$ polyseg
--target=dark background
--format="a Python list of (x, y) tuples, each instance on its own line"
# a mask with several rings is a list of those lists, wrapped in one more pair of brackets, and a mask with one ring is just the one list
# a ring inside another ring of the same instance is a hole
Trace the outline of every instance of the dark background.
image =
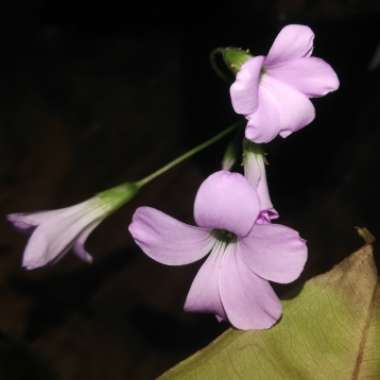
[[(60, 379), (64, 380), (95, 379), (151, 379), (208, 343), (228, 326), (216, 322), (213, 316), (184, 314), (181, 306), (200, 263), (183, 267), (166, 267), (151, 261), (135, 246), (127, 230), (133, 210), (141, 204), (156, 207), (184, 221), (192, 222), (192, 202), (197, 188), (205, 176), (218, 169), (227, 139), (153, 182), (138, 197), (100, 226), (91, 236), (88, 245), (96, 260), (90, 267), (69, 254), (57, 265), (30, 272), (19, 269), (26, 239), (5, 223), (5, 213), (63, 207), (73, 204), (122, 181), (138, 179), (198, 143), (213, 135), (236, 119), (231, 108), (227, 86), (216, 77), (209, 66), (208, 55), (215, 46), (246, 46), (255, 54), (265, 54), (277, 32), (288, 23), (310, 24), (316, 34), (314, 54), (327, 60), (336, 70), (341, 80), (340, 91), (314, 101), (318, 116), (311, 125), (285, 140), (279, 138), (268, 146), (270, 166), (268, 173), (273, 202), (281, 215), (280, 221), (297, 229), (309, 244), (310, 258), (302, 280), (326, 270), (362, 244), (353, 226), (367, 226), (375, 235), (380, 236), (378, 217), (380, 117), (380, 69), (369, 70), (369, 64), (380, 41), (380, 7), (377, 1), (274, 0), (270, 1), (220, 5), (209, 11), (194, 4), (186, 6), (135, 4), (133, 9), (118, 9), (113, 4), (89, 5), (66, 2), (13, 2), (11, 7), (2, 10), (0, 77), (0, 201), (2, 216), (0, 227), (0, 379)], [(283, 295), (289, 288), (284, 287), (277, 290)]]

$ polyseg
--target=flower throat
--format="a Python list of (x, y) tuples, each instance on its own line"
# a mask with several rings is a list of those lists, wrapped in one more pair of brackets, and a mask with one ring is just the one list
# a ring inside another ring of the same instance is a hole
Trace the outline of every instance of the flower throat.
[(217, 240), (226, 244), (228, 244), (237, 240), (237, 236), (233, 233), (229, 231), (221, 229), (213, 229), (211, 233), (213, 237), (215, 237)]

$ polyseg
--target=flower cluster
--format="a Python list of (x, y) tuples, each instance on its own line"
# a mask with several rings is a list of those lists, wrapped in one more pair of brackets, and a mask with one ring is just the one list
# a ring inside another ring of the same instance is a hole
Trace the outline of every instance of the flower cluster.
[[(314, 34), (309, 27), (301, 25), (288, 25), (281, 30), (266, 56), (253, 56), (240, 49), (233, 49), (229, 59), (236, 78), (230, 89), (232, 105), (237, 114), (243, 115), (247, 121), (243, 146), (244, 175), (230, 170), (234, 162), (229, 151), (223, 164), (223, 169), (212, 174), (202, 182), (195, 197), (194, 208), (195, 226), (185, 224), (154, 208), (141, 207), (136, 210), (129, 228), (130, 233), (143, 252), (154, 260), (167, 265), (185, 265), (207, 257), (200, 268), (187, 295), (184, 307), (187, 311), (213, 313), (219, 321), (226, 320), (239, 329), (259, 329), (272, 327), (279, 319), (282, 312), (281, 304), (270, 283), (290, 283), (299, 277), (307, 260), (307, 244), (294, 229), (272, 222), (280, 216), (272, 203), (268, 188), (264, 154), (259, 144), (271, 142), (277, 135), (285, 137), (307, 125), (315, 118), (315, 109), (309, 98), (322, 96), (338, 88), (339, 82), (334, 70), (324, 60), (312, 56)], [(181, 156), (144, 179), (134, 183), (126, 183), (99, 194), (82, 203), (62, 209), (28, 214), (10, 214), (7, 219), (18, 228), (32, 233), (23, 255), (23, 266), (28, 269), (34, 269), (56, 261), (71, 250), (87, 263), (93, 259), (84, 247), (85, 242), (91, 232), (109, 215), (133, 197), (142, 186), (223, 136), (232, 128), (229, 129)]]
[[(244, 175), (223, 170), (210, 175), (201, 185), (195, 198), (194, 209), (195, 227), (185, 224), (153, 208), (143, 207), (136, 210), (129, 230), (138, 245), (150, 258), (167, 265), (183, 265), (199, 260), (208, 255), (191, 285), (184, 307), (188, 311), (213, 313), (219, 321), (227, 320), (238, 329), (259, 329), (272, 327), (281, 316), (281, 303), (268, 282), (289, 283), (298, 278), (304, 267), (307, 257), (307, 245), (295, 230), (271, 221), (279, 216), (270, 199), (266, 177), (265, 158), (258, 146), (246, 140), (244, 146)], [(253, 143), (268, 143), (278, 135), (285, 137), (310, 123), (315, 118), (315, 110), (309, 98), (324, 95), (338, 88), (339, 82), (334, 70), (321, 59), (312, 57), (314, 35), (310, 28), (300, 25), (289, 25), (280, 32), (266, 57), (262, 56), (251, 57), (245, 52), (235, 55), (239, 66), (235, 80), (230, 89), (232, 104), (235, 111), (247, 118), (245, 137)]]

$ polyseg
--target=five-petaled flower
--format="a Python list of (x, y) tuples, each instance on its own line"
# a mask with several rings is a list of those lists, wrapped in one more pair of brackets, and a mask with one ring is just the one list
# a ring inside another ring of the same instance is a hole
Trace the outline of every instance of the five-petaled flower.
[(307, 256), (307, 246), (296, 231), (282, 225), (267, 223), (256, 223), (262, 212), (258, 192), (241, 174), (222, 170), (211, 175), (202, 183), (196, 196), (194, 207), (194, 216), (197, 226), (185, 224), (155, 209), (148, 207), (140, 207), (135, 212), (129, 230), (136, 242), (147, 255), (158, 262), (169, 265), (183, 265), (197, 261), (210, 253), (194, 279), (186, 299), (184, 307), (187, 311), (213, 313), (220, 320), (229, 320), (234, 327), (241, 329), (254, 329), (269, 328), (280, 318), (282, 311), (281, 303), (268, 281), (287, 283), (297, 279), (304, 267)]
[(85, 248), (85, 243), (88, 237), (97, 226), (109, 215), (134, 196), (138, 189), (134, 183), (126, 183), (103, 192), (83, 202), (69, 207), (53, 210), (30, 213), (14, 213), (7, 215), (7, 219), (18, 229), (28, 233), (32, 232), (24, 252), (22, 262), (23, 267), (30, 270), (35, 269), (50, 263), (54, 263), (60, 259), (72, 249), (77, 256), (86, 262), (91, 263), (93, 258)]
[(233, 107), (236, 112), (245, 116), (248, 120), (245, 134), (247, 139), (257, 143), (268, 143), (278, 135), (285, 137), (311, 123), (315, 117), (315, 109), (309, 98), (323, 96), (339, 87), (339, 80), (334, 70), (324, 60), (312, 56), (314, 33), (309, 27), (302, 25), (288, 25), (281, 30), (272, 45), (267, 56), (257, 56), (249, 58), (240, 68), (237, 74), (235, 82), (231, 85), (230, 92)]

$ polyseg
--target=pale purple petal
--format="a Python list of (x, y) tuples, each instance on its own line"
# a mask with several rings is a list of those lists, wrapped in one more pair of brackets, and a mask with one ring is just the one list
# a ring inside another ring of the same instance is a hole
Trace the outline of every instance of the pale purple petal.
[(27, 232), (27, 233), (34, 229), (37, 226), (28, 223), (23, 220), (25, 219), (21, 216), (24, 214), (15, 213), (11, 213), (13, 214), (8, 214), (6, 217), (9, 222), (16, 228), (21, 231)]
[(248, 121), (245, 131), (245, 137), (249, 140), (256, 143), (266, 143), (271, 141), (276, 138), (279, 132), (280, 118), (280, 112), (279, 114), (277, 103), (273, 96), (267, 88), (260, 86), (259, 93), (260, 103), (258, 109), (252, 114), (247, 117)]
[(210, 252), (214, 243), (214, 239), (210, 235), (206, 229), (188, 225), (173, 218), (158, 210), (148, 207), (140, 207), (135, 212), (133, 216), (132, 222), (129, 227), (129, 231), (137, 244), (139, 245), (143, 252), (156, 261), (169, 265), (182, 265), (191, 263), (200, 259)]
[(286, 26), (280, 31), (272, 45), (265, 59), (264, 64), (267, 67), (280, 64), (294, 59), (311, 56), (313, 48), (314, 33), (308, 26), (293, 24)]
[(259, 213), (259, 203), (257, 194), (254, 188), (250, 185), (245, 177), (238, 173), (232, 173), (228, 171), (218, 171), (207, 178), (201, 185), (196, 196), (194, 207), (194, 218), (199, 226), (211, 229), (223, 229), (234, 233), (239, 236), (245, 236), (249, 231), (253, 225)]
[(91, 263), (93, 262), (93, 258), (87, 250), (86, 251), (85, 244), (88, 237), (93, 231), (102, 221), (102, 219), (96, 221), (87, 227), (79, 236), (75, 241), (72, 248), (74, 253), (85, 262)]
[(307, 259), (307, 247), (305, 241), (301, 239), (297, 231), (282, 225), (272, 224), (266, 224), (264, 225), (255, 225), (248, 236), (240, 240), (238, 244), (238, 254), (250, 269), (259, 276), (267, 280), (279, 283), (288, 283), (293, 281), (299, 277), (303, 270)]
[(292, 87), (268, 75), (263, 75), (259, 93), (260, 103), (256, 112), (249, 116), (246, 132), (246, 137), (252, 141), (258, 143), (266, 143), (275, 138), (279, 133), (281, 137), (285, 137), (311, 123), (315, 117), (315, 108), (306, 96)]
[(22, 266), (28, 269), (34, 269), (52, 262), (62, 256), (62, 252), (67, 252), (72, 246), (75, 240), (84, 229), (96, 219), (97, 213), (93, 213), (83, 214), (84, 210), (76, 215), (70, 215), (70, 213), (66, 216), (51, 220), (47, 223), (43, 223), (35, 229), (30, 237), (24, 252)]
[(256, 224), (264, 224), (271, 223), (273, 219), (274, 220), (279, 218), (279, 214), (276, 209), (272, 208), (273, 209), (269, 209), (261, 211), (257, 220), (256, 219)]
[(255, 111), (258, 105), (258, 92), (259, 84), (264, 57), (262, 56), (257, 56), (250, 59), (242, 65), (238, 73), (234, 82), (230, 88), (230, 94), (233, 107), (236, 113), (246, 115)]
[(252, 272), (241, 259), (237, 253), (237, 244), (230, 244), (227, 249), (223, 257), (222, 271), (220, 281), (220, 289), (222, 302), (228, 318), (232, 325), (239, 329), (245, 330), (254, 329), (263, 329), (272, 327), (280, 317), (282, 312), (282, 306), (277, 296), (268, 282)]
[(278, 213), (273, 207), (269, 192), (267, 181), (265, 163), (263, 154), (248, 151), (245, 155), (244, 164), (244, 174), (248, 181), (257, 191), (258, 196), (260, 205), (260, 216), (257, 221), (257, 223), (266, 222), (270, 221), (272, 219), (278, 218)]
[(22, 266), (27, 269), (34, 269), (42, 266), (54, 259), (54, 257), (50, 258), (45, 256), (45, 252), (47, 249), (48, 242), (43, 234), (39, 233), (37, 228), (32, 234), (28, 242), (25, 250), (23, 254)]
[(91, 209), (94, 201), (90, 199), (69, 207), (51, 210), (34, 212), (28, 213), (12, 213), (7, 215), (7, 220), (13, 224), (17, 228), (23, 230), (28, 230), (39, 225), (43, 223), (49, 223), (54, 220), (59, 220), (59, 218), (66, 218), (70, 216), (75, 217), (75, 214), (81, 214), (87, 208)]
[(217, 243), (208, 257), (199, 270), (193, 281), (185, 302), (184, 309), (191, 312), (199, 312), (212, 313), (216, 315), (219, 321), (226, 320), (226, 315), (220, 298), (219, 281), (223, 256), (223, 252), (224, 248), (222, 244)]
[(307, 58), (302, 58), (287, 62), (282, 65), (276, 66), (267, 69), (267, 74), (284, 82), (295, 88), (304, 94), (309, 97), (320, 97), (338, 89), (339, 85), (339, 80), (335, 72), (330, 65), (320, 58), (312, 57)]
[(7, 215), (7, 220), (13, 224), (17, 228), (21, 230), (28, 230), (32, 229), (52, 217), (59, 215), (63, 209), (59, 210), (54, 210), (44, 211), (32, 213), (13, 213)]

